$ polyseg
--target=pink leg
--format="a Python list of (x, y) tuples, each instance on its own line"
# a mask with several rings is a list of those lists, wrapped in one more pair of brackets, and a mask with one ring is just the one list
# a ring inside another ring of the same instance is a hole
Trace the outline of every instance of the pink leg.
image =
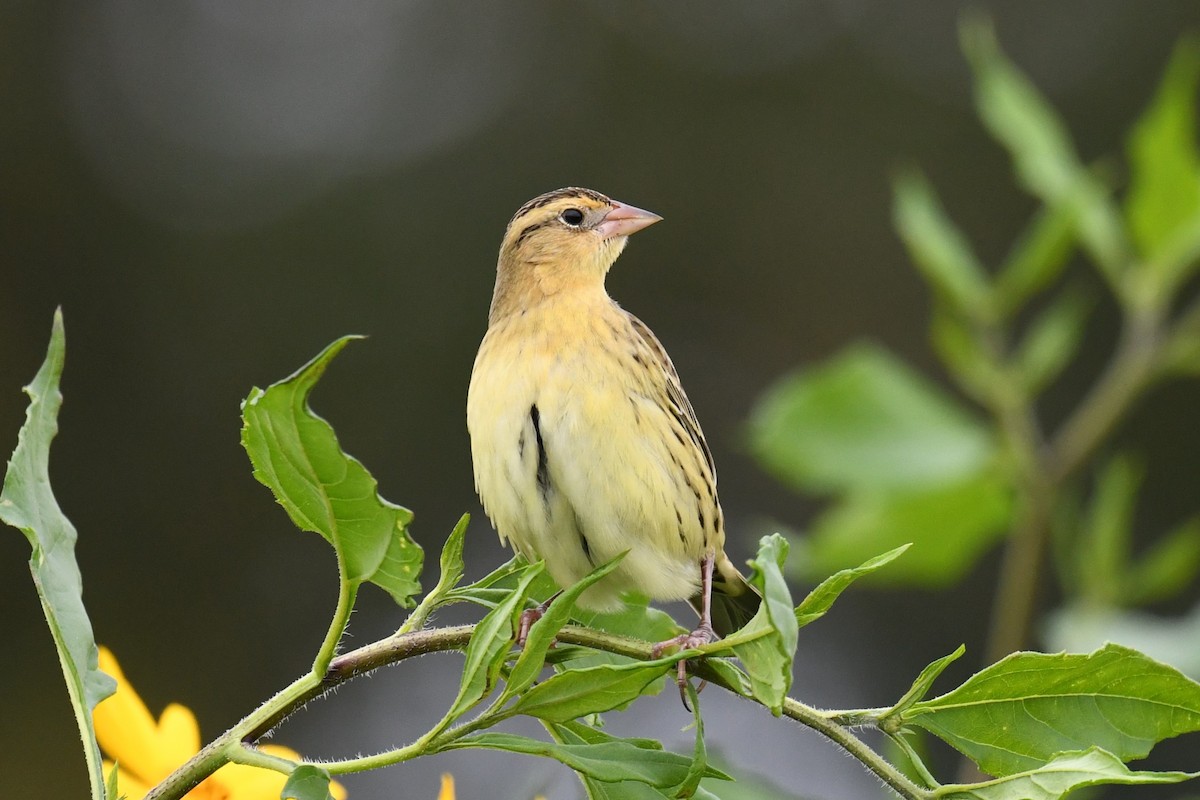
[[(711, 603), (712, 581), (715, 557), (713, 553), (708, 552), (701, 561), (702, 595), (702, 609), (700, 623), (697, 628), (690, 632), (656, 644), (652, 650), (652, 656), (657, 659), (668, 649), (676, 646), (683, 650), (696, 648), (712, 642), (718, 638), (711, 625)], [(686, 697), (687, 675), (686, 659), (679, 661), (677, 667), (677, 682), (685, 707), (689, 706)]]
[(546, 612), (549, 606), (561, 593), (561, 590), (543, 603), (532, 609), (527, 609), (523, 611), (519, 619), (517, 645), (519, 648), (523, 648), (527, 639), (530, 629)]

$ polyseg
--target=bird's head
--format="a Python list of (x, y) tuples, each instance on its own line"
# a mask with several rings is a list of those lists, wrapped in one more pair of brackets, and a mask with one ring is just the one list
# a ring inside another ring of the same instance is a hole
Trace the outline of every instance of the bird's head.
[(547, 296), (572, 287), (601, 287), (607, 272), (626, 245), (629, 235), (660, 220), (658, 215), (614, 200), (593, 190), (571, 187), (548, 192), (529, 201), (518, 210), (507, 227), (499, 255), (497, 292), (527, 289)]

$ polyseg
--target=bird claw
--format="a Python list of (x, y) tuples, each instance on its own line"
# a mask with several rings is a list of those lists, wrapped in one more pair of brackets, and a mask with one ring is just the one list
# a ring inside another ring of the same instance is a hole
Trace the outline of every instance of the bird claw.
[[(716, 640), (717, 636), (711, 627), (702, 625), (690, 633), (686, 633), (655, 644), (652, 649), (652, 657), (656, 659), (662, 656), (665, 651), (673, 647), (677, 647), (681, 650), (687, 650), (699, 648)], [(686, 710), (691, 711), (687, 698), (687, 659), (681, 659), (676, 666), (677, 673), (676, 682), (679, 689), (682, 702)], [(698, 687), (697, 692), (701, 691), (706, 684), (703, 680)]]

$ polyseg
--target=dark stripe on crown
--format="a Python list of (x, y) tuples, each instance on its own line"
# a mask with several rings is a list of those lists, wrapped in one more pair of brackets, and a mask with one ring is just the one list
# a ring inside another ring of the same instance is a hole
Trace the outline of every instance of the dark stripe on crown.
[(565, 187), (538, 196), (524, 204), (514, 215), (510, 221), (509, 225), (524, 214), (560, 199), (569, 198), (584, 198), (601, 203), (612, 203), (611, 199), (596, 191), (580, 187)]

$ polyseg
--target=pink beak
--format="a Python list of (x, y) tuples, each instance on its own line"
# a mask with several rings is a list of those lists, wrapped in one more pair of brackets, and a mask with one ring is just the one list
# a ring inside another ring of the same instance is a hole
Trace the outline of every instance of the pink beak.
[(661, 220), (661, 216), (629, 205), (614, 201), (613, 208), (595, 228), (604, 239), (608, 239), (630, 235)]

